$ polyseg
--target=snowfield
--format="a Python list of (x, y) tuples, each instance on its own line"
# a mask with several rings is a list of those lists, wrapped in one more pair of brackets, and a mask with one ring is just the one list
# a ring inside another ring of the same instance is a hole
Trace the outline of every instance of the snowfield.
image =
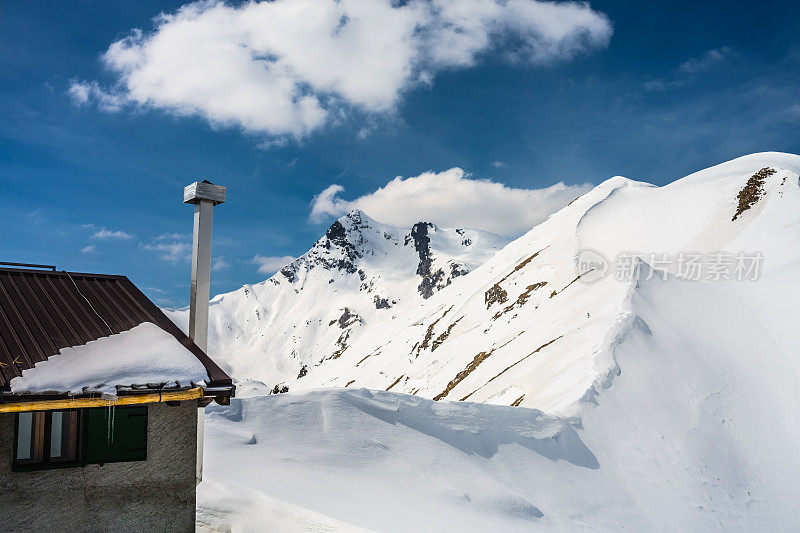
[[(288, 394), (263, 396), (271, 386), (267, 353), (244, 365), (238, 345), (219, 346), (215, 357), (227, 362), (240, 387), (232, 406), (207, 409), (205, 480), (198, 488), (198, 522), (204, 530), (261, 531), (483, 531), (580, 530), (605, 531), (800, 531), (800, 331), (796, 307), (800, 297), (800, 155), (765, 153), (738, 158), (661, 187), (617, 177), (607, 180), (483, 262), (398, 315), (379, 315), (334, 358), (310, 358), (306, 375), (290, 380)], [(741, 258), (759, 258), (756, 272), (735, 280)], [(682, 259), (700, 255), (703, 276), (694, 276)], [(585, 250), (605, 261), (584, 269)], [(719, 275), (722, 258), (730, 263), (727, 278)]]

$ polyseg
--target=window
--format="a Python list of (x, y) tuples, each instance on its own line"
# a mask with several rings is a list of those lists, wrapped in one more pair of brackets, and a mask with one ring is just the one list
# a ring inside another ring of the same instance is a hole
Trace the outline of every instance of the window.
[(18, 413), (16, 419), (16, 433), (14, 463), (15, 470), (27, 470), (82, 465), (87, 464), (146, 460), (148, 410), (147, 406), (132, 406), (73, 410)]
[(79, 423), (80, 413), (77, 409), (66, 411), (30, 412), (17, 414), (17, 431), (15, 459), (18, 466), (57, 466), (78, 462), (80, 441), (79, 434)]

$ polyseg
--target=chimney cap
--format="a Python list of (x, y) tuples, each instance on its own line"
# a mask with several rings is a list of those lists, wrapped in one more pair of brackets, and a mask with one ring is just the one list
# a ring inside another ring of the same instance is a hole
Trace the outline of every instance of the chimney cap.
[(226, 190), (225, 186), (215, 185), (206, 179), (201, 182), (195, 182), (189, 185), (184, 188), (184, 203), (195, 204), (202, 200), (208, 200), (213, 202), (214, 206), (225, 202), (226, 198)]

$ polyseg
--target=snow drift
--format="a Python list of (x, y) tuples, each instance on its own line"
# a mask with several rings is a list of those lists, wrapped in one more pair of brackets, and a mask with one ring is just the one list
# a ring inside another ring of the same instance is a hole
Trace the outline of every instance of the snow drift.
[(795, 365), (774, 345), (754, 314), (727, 288), (655, 276), (634, 286), (626, 326), (610, 347), (618, 370), (590, 401), (580, 401), (580, 418), (563, 419), (531, 409), (462, 402), (436, 402), (413, 396), (362, 389), (332, 389), (234, 400), (230, 407), (211, 407), (207, 416), (206, 481), (199, 487), (198, 504), (200, 529), (263, 530), (267, 524), (275, 531), (533, 531), (616, 531), (729, 531), (790, 530), (796, 529), (800, 484), (798, 385)]

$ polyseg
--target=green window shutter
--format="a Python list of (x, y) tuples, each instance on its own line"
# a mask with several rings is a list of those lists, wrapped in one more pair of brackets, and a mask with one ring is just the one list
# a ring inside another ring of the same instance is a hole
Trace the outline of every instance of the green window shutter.
[(99, 463), (146, 460), (147, 450), (147, 406), (131, 406), (127, 407), (97, 408), (87, 409), (86, 448), (86, 463)]

